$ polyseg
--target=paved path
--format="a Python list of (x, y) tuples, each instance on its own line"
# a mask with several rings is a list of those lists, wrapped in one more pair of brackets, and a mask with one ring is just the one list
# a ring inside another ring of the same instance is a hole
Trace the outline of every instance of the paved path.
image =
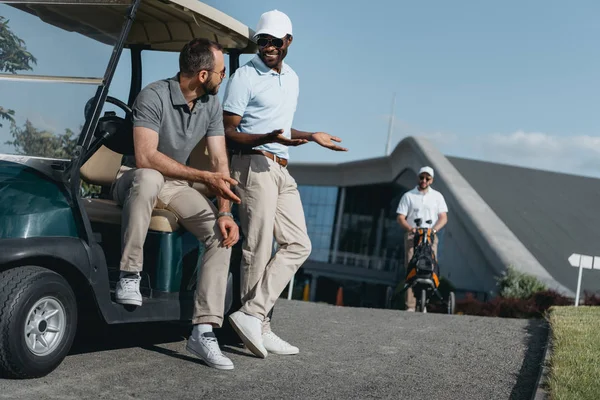
[(280, 300), (277, 305), (273, 327), (282, 337), (299, 346), (302, 352), (295, 356), (270, 356), (264, 360), (256, 358), (241, 347), (225, 346), (235, 365), (235, 370), (224, 372), (206, 367), (202, 362), (187, 354), (181, 328), (169, 325), (142, 325), (104, 329), (94, 337), (81, 338), (61, 366), (47, 377), (28, 381), (0, 380), (0, 399), (197, 399), (318, 399), (381, 398), (441, 400), (446, 399), (529, 399), (533, 391), (545, 342), (546, 326), (540, 321), (408, 313), (402, 311), (350, 308), (294, 301)]

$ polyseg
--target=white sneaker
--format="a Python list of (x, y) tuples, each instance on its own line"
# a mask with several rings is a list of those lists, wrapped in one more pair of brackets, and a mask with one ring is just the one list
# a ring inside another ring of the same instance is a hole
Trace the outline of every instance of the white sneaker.
[(222, 370), (231, 370), (235, 368), (231, 360), (222, 354), (218, 342), (214, 333), (212, 332), (206, 332), (197, 338), (192, 335), (189, 338), (186, 346), (186, 350), (200, 358), (211, 367)]
[(257, 356), (263, 358), (267, 358), (267, 351), (262, 343), (261, 320), (256, 317), (248, 315), (240, 311), (236, 311), (228, 317), (232, 326), (249, 350)]
[(139, 289), (141, 278), (141, 276), (134, 274), (132, 274), (122, 278), (118, 281), (116, 288), (115, 294), (116, 302), (122, 304), (126, 304), (140, 306), (142, 305), (142, 296)]
[(289, 355), (298, 354), (299, 350), (297, 347), (293, 346), (279, 337), (271, 331), (262, 334), (264, 346), (268, 352), (281, 355)]

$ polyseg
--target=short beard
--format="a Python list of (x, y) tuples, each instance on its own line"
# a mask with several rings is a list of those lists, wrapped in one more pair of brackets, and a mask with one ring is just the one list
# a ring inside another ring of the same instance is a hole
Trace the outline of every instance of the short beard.
[(216, 95), (218, 92), (218, 85), (213, 87), (212, 88), (207, 85), (207, 83), (202, 83), (202, 86), (204, 91), (206, 95)]

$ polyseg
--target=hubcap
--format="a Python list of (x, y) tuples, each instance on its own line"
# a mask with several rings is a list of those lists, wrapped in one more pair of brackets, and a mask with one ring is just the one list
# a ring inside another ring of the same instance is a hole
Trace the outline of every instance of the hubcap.
[(64, 307), (60, 301), (53, 297), (49, 296), (43, 298), (36, 302), (29, 312), (25, 324), (25, 341), (29, 350), (34, 354), (38, 356), (45, 356), (51, 353), (57, 348), (61, 341), (64, 334), (66, 323), (66, 313)]

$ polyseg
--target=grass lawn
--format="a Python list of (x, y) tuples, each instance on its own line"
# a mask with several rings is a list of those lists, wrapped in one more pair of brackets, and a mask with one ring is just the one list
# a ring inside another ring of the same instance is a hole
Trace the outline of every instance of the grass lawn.
[(550, 312), (550, 321), (553, 346), (550, 358), (549, 377), (549, 390), (551, 398), (556, 400), (573, 399), (581, 400), (588, 399), (600, 400), (600, 307), (571, 306), (569, 307), (551, 307)]

